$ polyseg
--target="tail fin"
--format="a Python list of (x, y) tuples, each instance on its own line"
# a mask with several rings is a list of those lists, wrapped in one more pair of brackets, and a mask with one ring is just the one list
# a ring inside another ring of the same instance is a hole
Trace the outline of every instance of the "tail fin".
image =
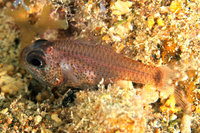
[(158, 68), (160, 69), (160, 71), (162, 74), (162, 78), (161, 83), (157, 83), (160, 84), (160, 88), (161, 86), (165, 87), (171, 85), (173, 78), (174, 80), (175, 74), (174, 70), (167, 66), (162, 66)]
[(176, 86), (175, 89), (174, 93), (176, 102), (178, 105), (179, 106), (181, 107), (184, 112), (185, 113), (189, 115), (191, 115), (192, 111), (191, 110), (191, 105), (185, 96), (185, 94), (182, 88), (180, 87), (182, 86)]
[(176, 74), (179, 74), (179, 71), (175, 69), (175, 70), (168, 66), (162, 66), (161, 68), (160, 66), (161, 73), (162, 71), (163, 79), (161, 85), (163, 85), (159, 87), (159, 90), (162, 94), (162, 98), (166, 99), (169, 95), (173, 95), (174, 94), (177, 105), (181, 107), (185, 114), (191, 115), (192, 112), (191, 107), (191, 103), (188, 101), (182, 88), (180, 85), (175, 86), (175, 85), (172, 86), (174, 87), (171, 87), (173, 83), (174, 84), (175, 84), (175, 80), (176, 82), (178, 78)]
[(160, 67), (159, 68), (160, 72), (162, 76), (161, 75), (162, 79), (161, 77), (162, 80), (158, 81), (156, 86), (157, 88), (161, 93), (160, 92), (160, 97), (161, 99), (165, 99), (169, 97), (169, 96), (174, 94), (173, 80), (175, 76), (175, 72), (167, 66), (162, 66)]

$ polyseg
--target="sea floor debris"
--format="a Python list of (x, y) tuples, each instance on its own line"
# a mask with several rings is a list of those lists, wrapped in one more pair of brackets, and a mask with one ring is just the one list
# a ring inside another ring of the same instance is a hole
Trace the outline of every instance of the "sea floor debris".
[[(17, 13), (17, 8), (25, 8), (18, 4), (15, 8), (10, 0), (4, 0), (0, 2), (0, 91), (0, 131), (3, 132), (68, 132), (152, 132), (156, 133), (163, 132), (192, 132), (197, 133), (200, 131), (199, 114), (200, 110), (199, 71), (200, 57), (199, 53), (200, 27), (199, 14), (200, 4), (197, 0), (187, 1), (180, 0), (174, 1), (124, 1), (119, 0), (111, 1), (107, 0), (71, 1), (60, 0), (48, 1), (44, 1), (51, 3), (55, 12), (49, 16), (58, 19), (59, 15), (64, 17), (69, 23), (69, 29), (65, 30), (61, 29), (53, 32), (50, 30), (41, 35), (33, 34), (33, 40), (39, 38), (52, 38), (55, 34), (57, 38), (65, 36), (63, 33), (69, 32), (76, 36), (89, 36), (93, 35), (102, 37), (103, 44), (112, 47), (115, 51), (123, 54), (135, 60), (138, 60), (144, 63), (157, 66), (173, 63), (181, 62), (181, 65), (173, 66), (178, 68), (179, 82), (185, 92), (188, 99), (192, 105), (192, 117), (184, 114), (180, 109), (176, 107), (173, 96), (163, 100), (161, 100), (159, 92), (153, 92), (151, 86), (147, 86), (134, 84), (134, 89), (126, 88), (122, 89), (115, 85), (109, 85), (105, 90), (104, 85), (100, 85), (98, 90), (85, 89), (88, 91), (74, 89), (74, 94), (76, 98), (74, 102), (63, 106), (63, 100), (68, 100), (72, 97), (64, 98), (69, 95), (67, 87), (47, 87), (42, 85), (33, 79), (23, 68), (18, 66), (19, 45), (23, 42), (20, 37), (23, 33), (16, 21), (5, 13), (10, 9)], [(38, 0), (34, 1), (24, 0), (24, 2), (30, 10), (36, 12), (25, 15), (26, 23), (31, 19), (38, 23), (39, 19), (32, 19), (40, 17), (44, 4)], [(26, 8), (22, 12), (27, 11)]]

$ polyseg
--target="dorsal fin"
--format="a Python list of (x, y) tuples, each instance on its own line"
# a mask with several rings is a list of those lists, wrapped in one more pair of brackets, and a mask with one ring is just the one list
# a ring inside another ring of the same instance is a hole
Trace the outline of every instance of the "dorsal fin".
[(74, 41), (80, 42), (84, 44), (91, 45), (96, 45), (101, 44), (101, 37), (97, 37), (94, 36), (90, 37), (82, 37), (74, 38), (73, 37)]

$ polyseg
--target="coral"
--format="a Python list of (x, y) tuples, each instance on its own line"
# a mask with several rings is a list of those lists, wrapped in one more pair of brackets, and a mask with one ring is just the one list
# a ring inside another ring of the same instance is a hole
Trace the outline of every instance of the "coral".
[(16, 77), (12, 77), (8, 75), (11, 74), (15, 69), (13, 65), (10, 65), (6, 66), (6, 65), (0, 69), (0, 84), (1, 92), (5, 94), (12, 95), (16, 95), (19, 91), (23, 91), (27, 90), (28, 87), (26, 83), (24, 83), (24, 80), (20, 78), (21, 76), (21, 74), (16, 74)]
[[(77, 105), (69, 109), (73, 117), (72, 119), (73, 119), (72, 123), (67, 125), (66, 126), (65, 128), (70, 130), (74, 132), (80, 131), (81, 132), (85, 131), (92, 132), (131, 132), (135, 132), (137, 133), (144, 132), (145, 125), (146, 121), (145, 116), (149, 113), (144, 113), (144, 111), (142, 105), (145, 104), (145, 98), (143, 99), (140, 95), (136, 95), (136, 90), (131, 90), (127, 89), (123, 90), (116, 86), (108, 86), (107, 90), (90, 91), (87, 95), (86, 93), (82, 91), (77, 93), (77, 101), (76, 103)], [(89, 124), (89, 128), (87, 127)]]
[(119, 0), (116, 2), (111, 3), (111, 6), (112, 14), (117, 15), (121, 15), (126, 14), (131, 11), (130, 7), (131, 7), (133, 3), (128, 1), (123, 1)]
[(176, 102), (175, 101), (174, 95), (170, 96), (169, 98), (165, 103), (165, 104), (160, 107), (161, 111), (164, 112), (177, 113), (175, 112), (180, 111), (180, 108), (176, 108), (175, 106)]
[(16, 64), (17, 60), (16, 58), (18, 54), (18, 42), (19, 32), (18, 32), (16, 27), (14, 23), (11, 18), (11, 17), (5, 15), (5, 11), (4, 9), (0, 9), (0, 45), (0, 56), (1, 60), (0, 61), (1, 65), (7, 63), (15, 62)]
[(21, 32), (21, 40), (20, 38), (21, 43), (20, 47), (20, 51), (26, 46), (31, 43), (31, 42), (37, 35), (45, 32), (46, 30), (51, 29), (64, 29), (68, 27), (68, 26), (65, 20), (60, 20), (54, 21), (49, 19), (50, 12), (52, 8), (52, 6), (51, 5), (47, 5), (45, 6), (44, 6), (39, 19), (35, 24), (31, 24), (28, 16), (29, 12), (32, 12), (31, 9), (28, 11), (22, 7), (18, 7), (20, 8), (17, 10), (13, 10), (9, 9), (7, 10), (7, 14), (15, 19), (15, 22), (19, 28)]
[(180, 13), (181, 9), (181, 4), (180, 3), (176, 1), (172, 1), (170, 6), (169, 9), (172, 13), (178, 13), (176, 14)]

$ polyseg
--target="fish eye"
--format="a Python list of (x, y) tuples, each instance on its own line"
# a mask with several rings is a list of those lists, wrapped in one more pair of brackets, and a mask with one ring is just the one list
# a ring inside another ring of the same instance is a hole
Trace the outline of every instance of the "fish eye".
[(43, 39), (38, 39), (40, 40), (36, 40), (34, 43), (34, 47), (40, 47), (41, 44), (48, 42), (47, 40)]
[(41, 51), (30, 51), (32, 52), (28, 53), (27, 58), (27, 62), (31, 65), (37, 68), (44, 68), (46, 64), (45, 56), (43, 52)]

